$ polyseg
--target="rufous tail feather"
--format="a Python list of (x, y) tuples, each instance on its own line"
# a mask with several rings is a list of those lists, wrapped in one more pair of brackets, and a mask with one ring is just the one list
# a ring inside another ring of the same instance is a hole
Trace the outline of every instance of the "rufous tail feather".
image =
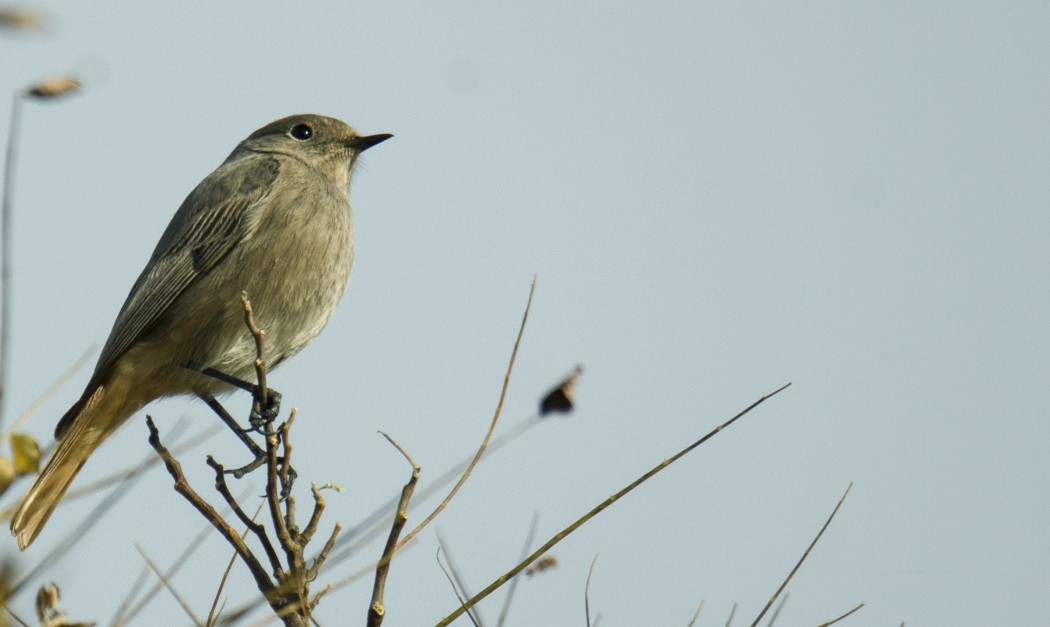
[(11, 521), (11, 532), (17, 539), (20, 549), (26, 549), (38, 535), (89, 456), (128, 416), (121, 416), (125, 394), (116, 394), (100, 385), (90, 396), (82, 400), (83, 406), (65, 430), (44, 467), (22, 500)]

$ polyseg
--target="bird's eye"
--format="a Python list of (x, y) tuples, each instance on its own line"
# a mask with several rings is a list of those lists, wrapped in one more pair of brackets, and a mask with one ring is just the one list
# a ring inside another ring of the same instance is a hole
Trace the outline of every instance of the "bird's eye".
[(290, 129), (289, 134), (291, 137), (299, 141), (308, 141), (313, 135), (313, 131), (311, 127), (305, 124), (298, 124)]

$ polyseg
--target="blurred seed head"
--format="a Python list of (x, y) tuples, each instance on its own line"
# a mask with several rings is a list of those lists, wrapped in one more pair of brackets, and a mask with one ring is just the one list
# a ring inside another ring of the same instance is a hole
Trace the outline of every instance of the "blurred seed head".
[(525, 571), (526, 575), (530, 577), (541, 573), (547, 570), (555, 568), (558, 566), (558, 561), (555, 556), (545, 555), (528, 567)]
[(57, 585), (53, 583), (42, 585), (38, 591), (36, 601), (36, 612), (38, 620), (42, 625), (52, 624), (62, 614), (59, 608), (59, 590)]
[(41, 587), (37, 593), (36, 604), (37, 617), (41, 627), (91, 627), (96, 623), (71, 622), (66, 619), (65, 614), (59, 607), (59, 590), (57, 584), (51, 583)]
[(60, 97), (80, 90), (83, 87), (79, 80), (71, 76), (56, 76), (46, 78), (39, 83), (28, 88), (25, 93), (29, 96), (40, 99), (51, 99)]
[(550, 413), (562, 413), (566, 414), (572, 411), (574, 407), (574, 390), (577, 383), (582, 372), (582, 366), (577, 366), (574, 371), (555, 388), (548, 393), (540, 402), (540, 416), (543, 417)]
[(30, 10), (11, 7), (0, 7), (0, 27), (20, 31), (33, 31), (40, 32), (44, 31), (44, 24), (41, 15)]

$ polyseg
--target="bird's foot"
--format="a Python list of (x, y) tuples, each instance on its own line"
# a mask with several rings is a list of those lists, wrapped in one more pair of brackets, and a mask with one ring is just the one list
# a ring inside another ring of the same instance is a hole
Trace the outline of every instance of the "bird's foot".
[(282, 395), (280, 393), (272, 389), (267, 388), (267, 392), (264, 405), (257, 387), (252, 386), (257, 388), (253, 391), (254, 399), (249, 418), (251, 429), (260, 434), (264, 434), (267, 426), (271, 425), (276, 419), (279, 414)]

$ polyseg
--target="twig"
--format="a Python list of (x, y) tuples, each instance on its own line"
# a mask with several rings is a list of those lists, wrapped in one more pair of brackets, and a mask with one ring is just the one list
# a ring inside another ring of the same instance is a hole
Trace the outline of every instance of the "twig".
[[(503, 627), (509, 615), (509, 610), (517, 589), (518, 585), (521, 580), (521, 576), (516, 576), (511, 580), (496, 627)], [(529, 553), (532, 543), (534, 542), (536, 533), (538, 529), (538, 513), (534, 512), (527, 537), (521, 553), (519, 557), (519, 562), (525, 559)]]
[(134, 543), (135, 547), (149, 567), (168, 590), (197, 627), (203, 627), (202, 623), (194, 614), (188, 604), (175, 589), (169, 580), (142, 548), (138, 543)]
[(325, 502), (315, 482), (311, 486), (311, 492), (313, 496), (315, 504), (313, 512), (305, 530), (300, 535), (304, 545), (309, 543), (318, 528), (321, 516), (325, 508)]
[[(294, 501), (291, 495), (287, 496), (285, 515), (281, 514), (280, 508), (281, 498), (277, 488), (279, 481), (279, 463), (277, 453), (279, 436), (273, 430), (272, 424), (266, 423), (265, 430), (267, 462), (266, 502), (271, 515), (271, 520), (278, 540), (285, 553), (288, 567), (286, 576), (278, 578), (280, 582), (279, 591), (282, 597), (292, 592), (298, 598), (280, 608), (276, 615), (282, 618), (302, 610), (304, 620), (309, 618), (311, 607), (305, 595), (308, 594), (307, 570), (304, 561), (304, 546), (298, 533), (294, 526)], [(292, 419), (295, 413), (293, 409)]]
[(403, 488), (383, 553), (376, 567), (373, 591), (366, 624), (370, 627), (377, 627), (382, 624), (386, 609), (384, 601), (384, 592), (391, 561), (395, 552), (400, 545), (398, 539), (408, 519), (407, 508), (420, 474), (420, 468), (402, 447), (387, 434), (380, 432), (400, 452), (412, 467), (412, 472), (409, 480)]
[(290, 564), (294, 560), (297, 551), (301, 551), (301, 547), (291, 536), (285, 517), (281, 515), (280, 506), (281, 501), (278, 491), (278, 461), (277, 456), (278, 438), (271, 425), (267, 425), (265, 434), (266, 442), (267, 465), (266, 499), (274, 530)]
[(435, 518), (444, 509), (466, 481), (483, 455), (500, 416), (509, 384), (512, 371), (530, 310), (532, 301), (536, 286), (536, 278), (534, 277), (530, 290), (527, 303), (504, 378), (504, 381), (495, 411), (487, 432), (475, 455), (459, 479), (450, 492), (431, 514), (401, 540), (397, 547), (401, 548), (413, 538)]
[[(397, 495), (384, 504), (376, 508), (373, 513), (340, 535), (334, 546), (338, 551), (327, 558), (333, 564), (337, 564), (354, 555), (364, 546), (385, 530), (388, 512), (396, 508), (401, 495)], [(539, 416), (534, 415), (516, 425), (501, 435), (491, 440), (484, 457), (488, 458), (500, 448), (509, 443), (542, 421)], [(469, 458), (446, 471), (440, 476), (414, 492), (413, 498), (417, 503), (428, 497), (463, 472), (469, 463)], [(343, 588), (358, 579), (373, 572), (379, 561), (369, 564), (329, 586), (317, 594), (322, 597), (329, 592)], [(263, 600), (251, 600), (230, 613), (235, 616), (244, 615), (258, 606)]]
[(12, 207), (17, 149), (18, 144), (23, 96), (32, 96), (38, 98), (48, 99), (62, 96), (80, 89), (80, 82), (70, 77), (54, 77), (13, 94), (9, 132), (5, 158), (2, 200), (0, 200), (0, 424), (2, 424), (3, 410), (6, 394), (10, 336), (12, 243), (12, 223), (13, 211)]
[[(206, 624), (210, 626), (213, 625), (215, 620), (218, 615), (217, 610), (221, 612), (221, 608), (218, 608), (219, 601), (228, 578), (237, 557), (237, 553), (235, 551), (231, 556), (221, 578), (210, 610)], [(263, 508), (264, 503), (261, 500), (251, 519), (253, 523)], [(246, 526), (245, 530), (241, 534), (242, 540), (245, 539), (250, 530), (250, 526)]]
[[(260, 508), (266, 506), (286, 563), (282, 564), (277, 547), (269, 538), (265, 525), (256, 522), (256, 516), (249, 517), (231, 493), (225, 479), (226, 469), (210, 455), (206, 462), (216, 472), (215, 487), (246, 529), (243, 535), (237, 533), (215, 509), (200, 497), (188, 483), (177, 460), (160, 442), (159, 433), (151, 419), (147, 417), (151, 444), (160, 456), (175, 482), (175, 489), (197, 509), (234, 549), (235, 553), (249, 568), (261, 593), (275, 613), (286, 625), (305, 625), (320, 595), (311, 602), (309, 598), (309, 586), (334, 543), (341, 527), (337, 524), (324, 548), (308, 569), (304, 555), (304, 548), (317, 529), (325, 505), (318, 488), (313, 485), (314, 509), (305, 533), (300, 533), (295, 520), (295, 498), (290, 493), (295, 474), (291, 466), (292, 447), (289, 432), (297, 414), (294, 407), (287, 421), (274, 427), (279, 395), (275, 392), (270, 393), (265, 383), (264, 332), (255, 325), (247, 294), (242, 292), (242, 300), (245, 310), (245, 323), (255, 339), (256, 351), (255, 367), (259, 385), (233, 382), (253, 393), (252, 426), (265, 437), (265, 451), (261, 450), (266, 466), (265, 498)], [(263, 547), (272, 570), (273, 579), (245, 543), (248, 533), (253, 533)], [(209, 613), (209, 622), (212, 620), (230, 567), (227, 568)], [(260, 423), (254, 420), (258, 415), (264, 418)]]
[(587, 627), (592, 627), (592, 623), (590, 614), (589, 597), (589, 587), (595, 564), (598, 556), (596, 554), (590, 565), (585, 585), (585, 618)]
[(806, 559), (832, 521), (851, 489), (853, 484), (851, 482), (830, 515), (827, 519), (822, 527), (796, 564), (752, 624), (752, 627), (756, 627), (766, 612), (785, 588)]
[[(329, 558), (331, 562), (338, 563), (357, 553), (359, 549), (381, 532), (390, 508), (396, 508), (399, 497), (395, 497), (385, 504), (380, 506), (361, 522), (353, 526), (332, 545), (327, 545), (325, 549), (326, 554), (334, 546), (339, 548), (337, 552)], [(500, 448), (511, 442), (542, 421), (541, 416), (535, 415), (519, 423), (500, 436), (490, 439), (482, 457), (487, 457)], [(469, 473), (469, 469), (474, 458), (469, 458), (448, 470), (413, 495), (416, 501), (428, 497), (458, 476)], [(341, 589), (372, 572), (378, 562), (374, 562), (331, 584), (315, 596), (319, 598), (330, 592)], [(230, 614), (239, 617), (245, 615), (256, 607), (261, 601), (250, 601)], [(397, 549), (402, 551), (412, 538), (408, 537)], [(412, 531), (416, 535), (422, 526)], [(506, 392), (506, 378), (503, 391)], [(522, 335), (519, 329), (519, 342)]]
[[(91, 494), (103, 488), (116, 484), (122, 484), (163, 462), (157, 455), (149, 454), (135, 466), (118, 471), (69, 491), (62, 502), (67, 503)], [(173, 455), (180, 455), (210, 438), (221, 430), (221, 426), (214, 425), (199, 432), (174, 446), (170, 449)]]
[(9, 131), (5, 161), (5, 168), (2, 199), (0, 206), (0, 425), (2, 423), (7, 381), (7, 363), (9, 359), (11, 304), (11, 266), (13, 257), (12, 250), (12, 205), (15, 165), (20, 126), (22, 97), (22, 92), (16, 92), (13, 96)]
[(259, 387), (258, 394), (261, 409), (268, 406), (268, 389), (266, 385), (266, 367), (264, 359), (265, 337), (266, 333), (256, 325), (250, 300), (247, 291), (242, 291), (241, 298), (244, 309), (244, 321), (255, 341), (257, 356), (254, 363)]
[(11, 617), (21, 625), (24, 627), (30, 627), (28, 623), (27, 623), (10, 608), (5, 602), (3, 605), (4, 608)]
[(734, 603), (732, 607), (731, 611), (726, 623), (725, 627), (730, 627), (733, 620), (738, 607), (738, 603)]
[[(281, 424), (279, 429), (281, 445), (284, 453), (281, 459), (279, 476), (282, 495), (285, 495), (286, 515), (287, 526), (292, 529), (296, 529), (295, 514), (295, 499), (290, 495), (291, 481), (294, 477), (294, 471), (291, 466), (292, 446), (289, 435), (290, 427), (294, 423), (298, 409), (293, 407), (290, 413), (288, 420)], [(302, 544), (306, 543), (305, 539)]]
[(462, 606), (441, 620), (438, 625), (448, 625), (465, 611), (503, 585), (512, 577), (517, 574), (578, 528), (625, 495), (685, 455), (710, 439), (761, 404), (790, 386), (790, 383), (762, 397), (730, 419), (671, 457), (665, 460), (621, 490), (614, 494), (551, 538), (527, 558), (497, 579)]
[[(337, 563), (357, 553), (362, 547), (384, 531), (388, 513), (392, 508), (396, 507), (399, 496), (394, 496), (391, 500), (376, 508), (373, 513), (349, 529), (337, 543), (338, 552), (331, 557), (332, 561)], [(429, 482), (425, 483), (414, 495), (414, 500), (418, 503), (429, 497), (454, 479), (458, 478), (468, 466), (472, 457), (468, 457)], [(535, 415), (518, 424), (490, 441), (483, 458), (488, 458), (498, 450), (518, 437), (543, 420)]]
[(151, 417), (147, 416), (146, 421), (150, 433), (149, 442), (163, 460), (166, 468), (175, 482), (175, 490), (193, 505), (233, 547), (249, 569), (260, 591), (272, 590), (274, 585), (266, 571), (255, 557), (237, 532), (190, 486), (183, 473), (180, 464), (160, 442), (159, 433)]
[(704, 600), (701, 601), (697, 609), (692, 618), (686, 627), (694, 627), (704, 605)]
[(785, 591), (781, 599), (776, 608), (771, 616), (770, 620), (766, 627), (773, 627), (778, 619), (789, 597), (789, 592)]
[[(439, 566), (441, 565), (440, 556), (440, 552), (444, 553), (446, 562), (448, 567), (448, 572), (445, 573), (447, 578), (451, 573), (451, 580), (458, 599), (462, 602), (471, 595), (459, 568), (456, 565), (454, 561), (446, 539), (442, 533), (438, 530), (437, 535), (439, 545), (438, 560)], [(467, 612), (470, 617), (475, 624), (484, 624), (479, 608), (475, 607), (472, 612)], [(445, 570), (443, 566), (441, 570)]]
[[(458, 576), (454, 576), (455, 570), (451, 575), (449, 571), (453, 567), (450, 560), (448, 569), (442, 563), (440, 557), (443, 548), (440, 545), (436, 552), (435, 557), (436, 561), (449, 583), (455, 595), (461, 604), (465, 602), (464, 593), (462, 593), (459, 586), (457, 586)], [(479, 621), (471, 610), (465, 614), (475, 627), (480, 627)]]
[[(108, 493), (102, 500), (98, 502), (73, 530), (67, 533), (58, 543), (51, 547), (47, 554), (28, 572), (21, 575), (20, 579), (10, 589), (13, 595), (40, 573), (53, 566), (59, 560), (64, 558), (72, 553), (70, 549), (84, 538), (88, 531), (93, 528), (116, 503), (130, 492), (142, 475), (136, 475), (119, 484)], [(187, 423), (183, 420), (179, 420), (172, 429), (172, 437), (178, 437), (185, 428)]]
[(253, 532), (263, 547), (271, 566), (274, 577), (279, 580), (285, 577), (283, 567), (263, 525), (255, 521), (256, 516), (249, 517), (231, 493), (225, 480), (225, 468), (210, 455), (206, 457), (206, 462), (215, 472), (215, 487), (225, 501), (248, 531)]
[[(344, 588), (362, 578), (370, 574), (374, 574), (374, 570), (383, 560), (380, 558), (335, 582), (326, 585), (324, 589), (317, 594), (312, 602), (312, 606), (316, 606), (319, 599), (324, 596), (332, 592)], [(256, 604), (246, 604), (232, 614), (239, 619), (239, 618), (255, 608)], [(256, 623), (252, 623), (250, 627), (259, 627), (266, 624), (266, 620)], [(404, 551), (411, 547), (405, 547)]]
[[(312, 564), (307, 573), (307, 580), (312, 581), (316, 578), (317, 573), (321, 566), (326, 560), (329, 553), (335, 543), (337, 538), (340, 533), (342, 528), (340, 523), (335, 523), (333, 530), (328, 539), (321, 552), (312, 560)], [(323, 508), (323, 501), (318, 490), (314, 487), (314, 492), (315, 498), (319, 500), (320, 508)]]
[[(143, 596), (142, 600), (128, 611), (128, 607), (137, 594), (137, 590), (143, 577), (139, 580), (129, 593), (126, 599), (121, 605), (110, 624), (115, 626), (129, 623), (142, 609), (147, 606), (163, 586), (164, 582), (160, 581)], [(169, 580), (181, 569), (196, 550), (203, 546), (203, 542), (207, 535), (213, 531), (211, 525), (206, 524), (193, 540), (187, 546), (165, 573), (165, 575)], [(144, 575), (148, 575), (150, 569), (147, 563)]]
[(7, 432), (7, 434), (17, 430), (45, 404), (49, 399), (71, 379), (73, 375), (85, 365), (94, 351), (96, 347), (91, 347), (83, 353), (41, 394), (33, 402), (15, 421)]
[[(110, 627), (120, 627), (126, 623), (126, 615), (132, 602), (138, 595), (145, 583), (151, 572), (148, 565), (144, 565), (135, 581), (117, 609), (109, 623)], [(210, 532), (212, 528), (208, 525), (204, 529)]]
[(821, 624), (819, 627), (828, 627), (846, 618), (854, 613), (858, 611), (866, 605), (863, 602), (858, 605), (844, 614), (830, 621)]

